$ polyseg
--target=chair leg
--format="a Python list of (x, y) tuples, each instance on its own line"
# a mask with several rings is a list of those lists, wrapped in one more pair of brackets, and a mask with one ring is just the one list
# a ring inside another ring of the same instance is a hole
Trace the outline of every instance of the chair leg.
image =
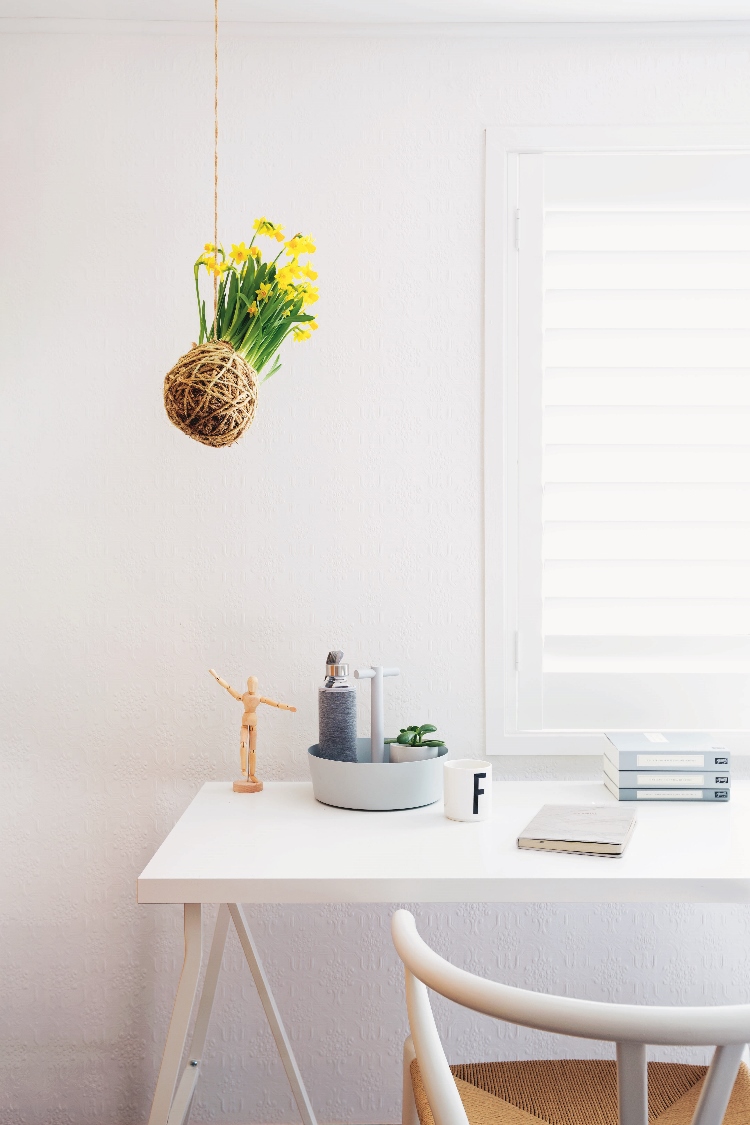
[(730, 1099), (742, 1056), (745, 1050), (745, 1044), (732, 1044), (717, 1047), (690, 1125), (719, 1125), (723, 1120), (726, 1109)]
[(641, 1043), (622, 1042), (616, 1045), (619, 1125), (648, 1125), (648, 1090), (646, 1046)]
[(410, 1070), (411, 1062), (417, 1059), (411, 1034), (404, 1042), (403, 1053), (403, 1076), (402, 1099), (402, 1125), (419, 1125), (419, 1121), (414, 1096)]

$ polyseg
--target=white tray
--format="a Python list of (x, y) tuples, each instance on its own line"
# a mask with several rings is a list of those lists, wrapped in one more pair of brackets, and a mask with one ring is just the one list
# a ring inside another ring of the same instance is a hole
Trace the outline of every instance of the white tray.
[[(396, 763), (371, 763), (370, 738), (357, 738), (357, 762), (339, 762), (319, 757), (317, 744), (308, 749), (308, 761), (312, 780), (314, 796), (322, 803), (342, 808), (372, 811), (389, 811), (419, 807), (437, 802), (443, 794), (443, 760), (447, 753), (447, 747), (443, 746), (439, 748), (437, 757), (423, 761)], [(386, 745), (385, 752), (387, 757), (390, 749)]]

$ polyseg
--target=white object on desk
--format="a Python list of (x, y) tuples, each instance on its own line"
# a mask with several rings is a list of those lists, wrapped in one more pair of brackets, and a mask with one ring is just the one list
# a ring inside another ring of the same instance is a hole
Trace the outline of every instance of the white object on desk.
[(467, 759), (458, 759), (444, 764), (444, 809), (446, 818), (456, 821), (477, 823), (490, 818), (492, 811), (492, 765), (486, 761)]
[[(381, 816), (329, 807), (315, 801), (310, 783), (270, 782), (253, 801), (232, 792), (231, 783), (206, 783), (138, 879), (139, 903), (183, 903), (185, 916), (185, 958), (150, 1118), (150, 1125), (182, 1125), (195, 1092), (230, 910), (305, 1125), (315, 1125), (315, 1118), (240, 903), (507, 902), (750, 902), (750, 782), (736, 782), (731, 805), (647, 804), (639, 810), (638, 825), (625, 855), (615, 863), (603, 865), (599, 857), (521, 851), (515, 838), (544, 803), (615, 803), (600, 783), (550, 782), (502, 782), (495, 787), (493, 819), (475, 826), (446, 820), (441, 803)], [(181, 1058), (201, 974), (201, 903), (228, 904), (219, 914), (187, 1064), (177, 1087)]]
[(399, 668), (388, 668), (381, 666), (375, 666), (371, 668), (356, 669), (354, 674), (357, 679), (371, 679), (371, 762), (381, 764), (384, 760), (384, 720), (383, 677), (399, 676), (400, 672)]
[(636, 814), (632, 808), (598, 804), (594, 805), (545, 805), (518, 837), (519, 848), (620, 857), (624, 851), (636, 825)]

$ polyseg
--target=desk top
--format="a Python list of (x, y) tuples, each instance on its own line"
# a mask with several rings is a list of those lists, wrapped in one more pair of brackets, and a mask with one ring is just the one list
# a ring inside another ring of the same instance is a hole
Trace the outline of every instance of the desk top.
[(256, 903), (543, 901), (572, 902), (750, 902), (750, 782), (734, 782), (729, 804), (657, 803), (637, 806), (637, 826), (622, 858), (582, 856), (518, 850), (515, 838), (544, 803), (615, 803), (602, 784), (594, 782), (494, 782), (494, 819), (480, 824), (455, 823), (443, 817), (442, 803), (414, 810), (380, 813), (343, 810), (316, 803), (310, 783), (269, 782), (261, 794), (234, 794), (230, 783), (206, 783), (138, 879), (139, 903), (227, 902)]

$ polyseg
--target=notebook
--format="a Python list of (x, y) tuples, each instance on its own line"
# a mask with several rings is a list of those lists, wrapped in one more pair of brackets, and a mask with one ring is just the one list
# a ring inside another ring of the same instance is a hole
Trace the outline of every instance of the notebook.
[(545, 805), (520, 834), (517, 840), (518, 847), (524, 849), (566, 852), (591, 855), (618, 856), (622, 854), (629, 840), (636, 822), (635, 811), (631, 808), (591, 805)]

